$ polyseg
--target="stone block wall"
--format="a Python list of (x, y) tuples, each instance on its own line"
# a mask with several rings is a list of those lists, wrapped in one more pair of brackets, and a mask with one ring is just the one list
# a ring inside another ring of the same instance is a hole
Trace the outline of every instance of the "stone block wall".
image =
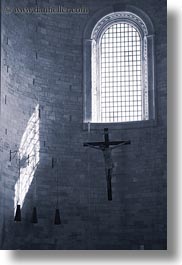
[[(103, 158), (101, 153), (91, 149), (83, 147), (83, 141), (99, 141), (103, 139), (103, 130), (83, 130), (83, 33), (88, 20), (99, 10), (108, 5), (122, 2), (118, 0), (111, 1), (105, 0), (99, 2), (92, 0), (85, 1), (75, 0), (73, 1), (61, 1), (61, 5), (67, 7), (85, 7), (90, 11), (85, 14), (31, 14), (10, 12), (2, 13), (1, 26), (1, 125), (0, 158), (1, 162), (0, 191), (0, 213), (2, 217), (0, 223), (1, 249), (166, 249), (166, 202), (166, 112), (167, 85), (166, 80), (166, 1), (150, 0), (127, 1), (128, 4), (134, 5), (147, 12), (153, 23), (155, 31), (155, 68), (157, 117), (155, 126), (141, 128), (115, 129), (110, 126), (110, 139), (117, 140), (123, 139), (131, 140), (131, 145), (121, 147), (113, 152), (115, 167), (113, 179), (113, 201), (107, 201), (106, 183)], [(9, 150), (24, 150), (21, 158), (22, 174), (22, 184), (21, 191), (24, 195), (24, 201), (22, 207), (22, 223), (14, 223), (13, 219), (18, 173), (16, 157), (10, 162), (9, 157)], [(36, 7), (35, 1), (22, 0), (15, 3), (11, 0), (2, 2), (2, 7)], [(57, 197), (59, 193), (59, 206), (62, 223), (59, 227), (54, 225), (54, 216)], [(45, 1), (38, 1), (39, 7), (58, 6), (60, 2), (55, 0)], [(38, 224), (31, 224), (32, 207), (36, 205), (38, 213)], [(29, 152), (32, 156), (31, 164), (27, 166), (26, 157)], [(52, 169), (52, 158), (56, 166)], [(57, 194), (57, 175), (59, 184)]]

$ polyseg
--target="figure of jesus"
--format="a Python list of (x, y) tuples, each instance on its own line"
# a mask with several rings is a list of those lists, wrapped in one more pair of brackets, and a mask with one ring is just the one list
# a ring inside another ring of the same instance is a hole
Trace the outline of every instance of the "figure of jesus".
[(108, 200), (112, 200), (112, 194), (111, 181), (114, 165), (112, 158), (112, 150), (119, 147), (121, 145), (131, 144), (130, 143), (130, 141), (109, 141), (108, 129), (106, 127), (104, 130), (104, 134), (105, 140), (104, 142), (100, 142), (84, 143), (84, 146), (88, 146), (88, 147), (96, 149), (102, 151), (103, 153), (104, 160), (105, 164), (105, 168), (107, 184)]

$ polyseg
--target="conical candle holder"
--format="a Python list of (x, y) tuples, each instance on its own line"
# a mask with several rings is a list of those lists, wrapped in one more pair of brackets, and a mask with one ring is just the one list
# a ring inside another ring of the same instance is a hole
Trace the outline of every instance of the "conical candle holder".
[(55, 216), (54, 224), (56, 225), (60, 225), (61, 223), (60, 214), (59, 209), (56, 209)]
[(35, 223), (33, 224), (38, 223), (37, 212), (37, 211), (36, 207), (33, 207), (32, 219), (32, 223)]
[(20, 205), (17, 205), (16, 211), (14, 219), (15, 222), (20, 222), (21, 220), (21, 210)]

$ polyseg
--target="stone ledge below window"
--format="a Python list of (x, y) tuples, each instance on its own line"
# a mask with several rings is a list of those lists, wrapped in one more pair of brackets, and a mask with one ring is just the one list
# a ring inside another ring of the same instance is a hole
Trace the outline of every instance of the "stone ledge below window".
[(153, 127), (157, 126), (157, 121), (155, 120), (145, 120), (141, 121), (133, 121), (129, 122), (105, 123), (90, 123), (90, 125), (87, 124), (89, 123), (83, 123), (83, 130), (85, 131), (89, 130), (89, 126), (90, 126), (90, 130), (103, 130), (104, 128), (113, 129), (111, 130), (128, 129), (136, 129), (149, 127)]

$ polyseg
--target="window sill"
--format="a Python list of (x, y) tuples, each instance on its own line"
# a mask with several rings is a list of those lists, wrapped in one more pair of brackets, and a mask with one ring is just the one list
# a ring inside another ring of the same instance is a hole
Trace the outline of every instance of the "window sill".
[(115, 129), (117, 130), (122, 129), (136, 129), (140, 128), (153, 127), (157, 125), (157, 121), (155, 120), (147, 120), (143, 121), (136, 121), (132, 122), (110, 123), (90, 123), (88, 127), (88, 123), (83, 122), (83, 130), (85, 131), (89, 130), (89, 126), (90, 128), (90, 130), (103, 130), (104, 128)]

